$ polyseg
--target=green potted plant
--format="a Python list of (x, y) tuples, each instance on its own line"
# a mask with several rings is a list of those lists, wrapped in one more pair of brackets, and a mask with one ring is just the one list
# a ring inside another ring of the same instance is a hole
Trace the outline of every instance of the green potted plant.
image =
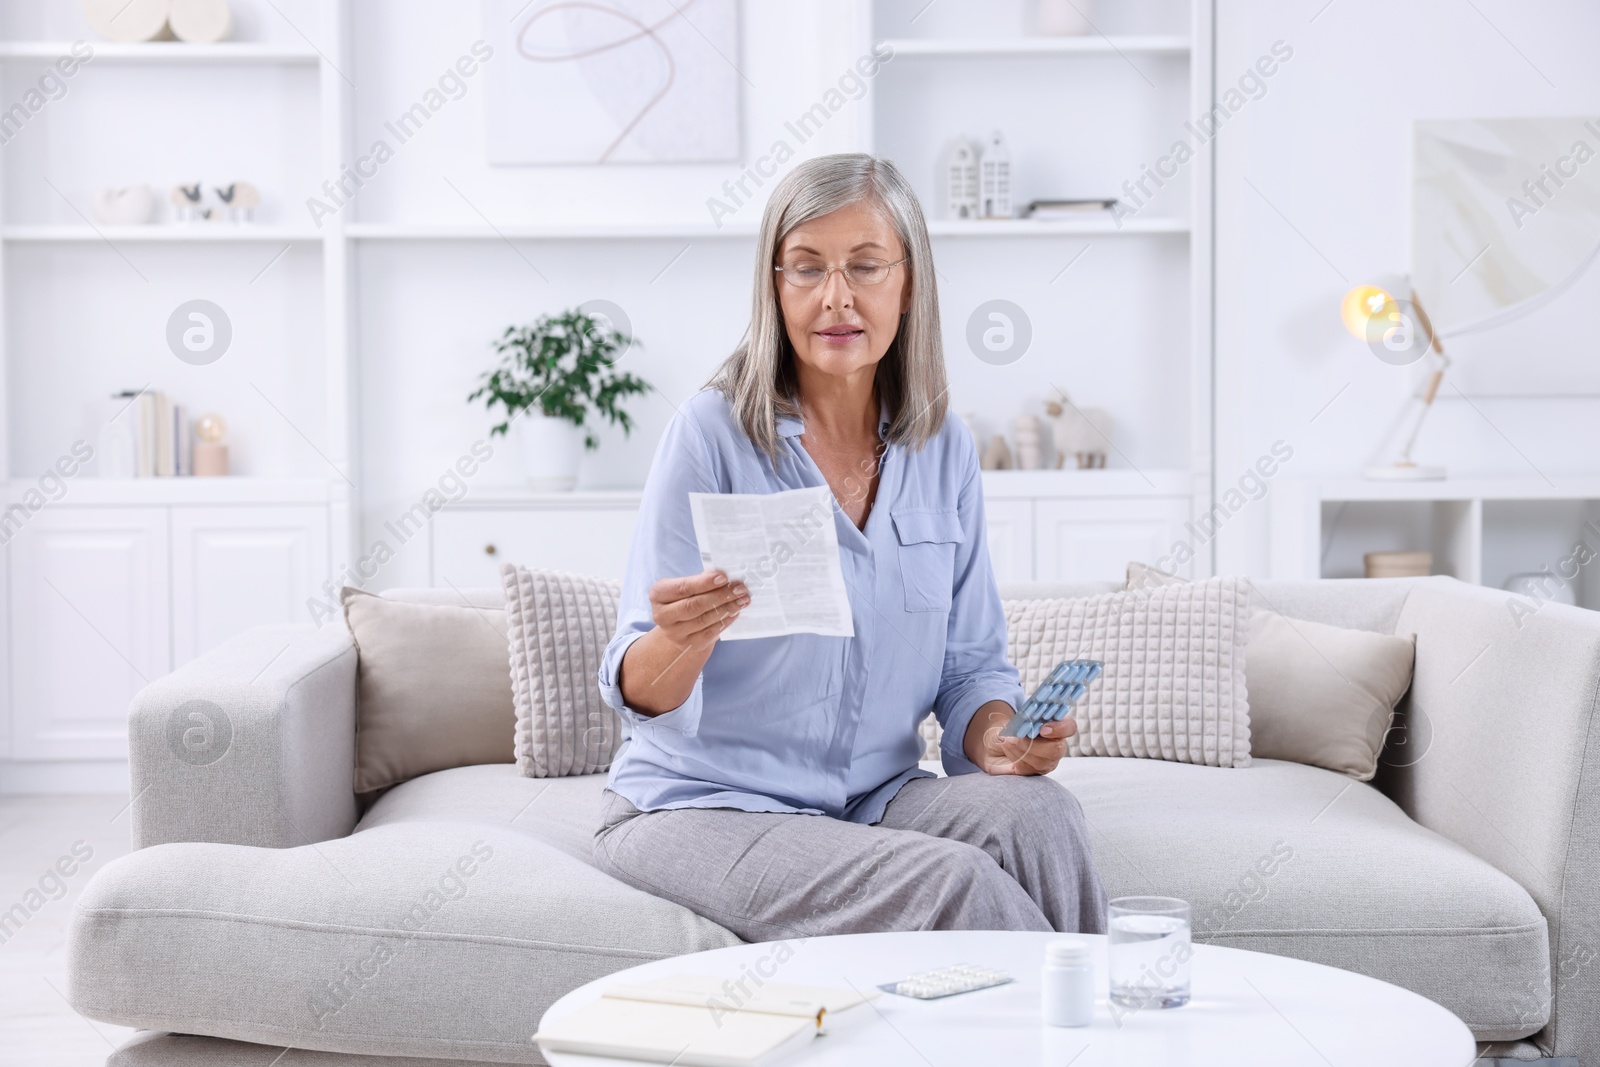
[(615, 370), (613, 364), (636, 341), (605, 318), (574, 309), (556, 315), (542, 314), (532, 325), (508, 327), (493, 345), (502, 358), (498, 366), (484, 374), (480, 386), (467, 397), (468, 401), (484, 397), (487, 409), (499, 404), (505, 409), (506, 419), (490, 429), (490, 435), (505, 435), (512, 421), (520, 421), (519, 436), (525, 471), (531, 487), (540, 490), (569, 490), (574, 486), (582, 451), (599, 447), (593, 416), (602, 416), (628, 433), (634, 423), (620, 404), (629, 396), (645, 393), (651, 386), (637, 376)]

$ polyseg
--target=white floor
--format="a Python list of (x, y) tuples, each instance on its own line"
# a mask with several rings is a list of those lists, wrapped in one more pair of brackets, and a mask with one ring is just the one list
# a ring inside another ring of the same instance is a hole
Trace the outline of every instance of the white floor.
[[(0, 916), (25, 900), (30, 890), (41, 891), (27, 903), (41, 904), (18, 929), (12, 923), (0, 930), (0, 962), (0, 1064), (33, 1067), (101, 1067), (112, 1049), (124, 1042), (135, 1031), (90, 1021), (74, 1011), (66, 999), (66, 934), (69, 918), (82, 889), (94, 872), (129, 851), (129, 814), (125, 797), (29, 797), (0, 799)], [(53, 877), (58, 859), (72, 856), (75, 845), (80, 855), (92, 850), (92, 855), (71, 877), (63, 878), (65, 895)]]

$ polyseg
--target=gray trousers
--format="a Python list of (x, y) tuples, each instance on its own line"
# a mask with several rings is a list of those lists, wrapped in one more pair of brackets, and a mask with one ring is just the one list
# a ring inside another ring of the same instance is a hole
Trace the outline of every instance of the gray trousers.
[(753, 942), (802, 936), (898, 930), (994, 929), (1100, 933), (1106, 930), (1106, 899), (1091, 857), (1088, 830), (1078, 801), (1063, 787), (1049, 778), (979, 774), (913, 779), (901, 787), (878, 824), (866, 825), (823, 816), (688, 808), (642, 812), (613, 791), (605, 791), (601, 826), (594, 840), (594, 860), (599, 869), (636, 888), (678, 903)]

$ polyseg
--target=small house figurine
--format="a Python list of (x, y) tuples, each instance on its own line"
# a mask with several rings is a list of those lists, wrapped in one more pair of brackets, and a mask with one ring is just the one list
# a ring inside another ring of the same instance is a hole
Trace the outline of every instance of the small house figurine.
[(1051, 419), (1058, 467), (1085, 469), (1105, 468), (1106, 464), (1106, 451), (1114, 431), (1113, 419), (1106, 410), (1095, 408), (1081, 408), (1073, 404), (1065, 391), (1058, 389), (1044, 407)]
[(944, 217), (948, 219), (971, 219), (977, 217), (979, 208), (979, 167), (976, 147), (966, 137), (958, 137), (947, 146), (941, 182), (945, 195)]
[(996, 129), (985, 145), (979, 166), (980, 182), (980, 216), (987, 218), (1012, 218), (1012, 182), (1009, 153), (1001, 133)]

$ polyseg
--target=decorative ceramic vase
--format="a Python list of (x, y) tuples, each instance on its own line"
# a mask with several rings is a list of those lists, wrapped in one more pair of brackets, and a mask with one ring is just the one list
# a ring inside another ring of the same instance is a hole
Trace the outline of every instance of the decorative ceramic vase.
[(519, 444), (525, 476), (530, 488), (536, 491), (568, 491), (574, 488), (583, 451), (583, 430), (571, 421), (545, 415), (530, 409), (517, 419)]
[(1028, 470), (1043, 468), (1043, 453), (1041, 428), (1039, 418), (1031, 414), (1024, 414), (1016, 418), (1014, 425), (1014, 437), (1016, 442), (1015, 457), (1015, 465), (1017, 469)]
[(990, 442), (980, 457), (980, 468), (986, 470), (1007, 470), (1012, 469), (1013, 463), (1011, 451), (1003, 435), (996, 434), (991, 437)]
[(172, 36), (168, 23), (169, 0), (82, 0), (84, 13), (91, 28), (105, 40), (121, 43), (139, 43), (154, 40), (171, 40)]
[(170, 0), (168, 20), (172, 32), (179, 40), (189, 43), (213, 43), (227, 39), (232, 31), (233, 25), (231, 11), (227, 0)]

